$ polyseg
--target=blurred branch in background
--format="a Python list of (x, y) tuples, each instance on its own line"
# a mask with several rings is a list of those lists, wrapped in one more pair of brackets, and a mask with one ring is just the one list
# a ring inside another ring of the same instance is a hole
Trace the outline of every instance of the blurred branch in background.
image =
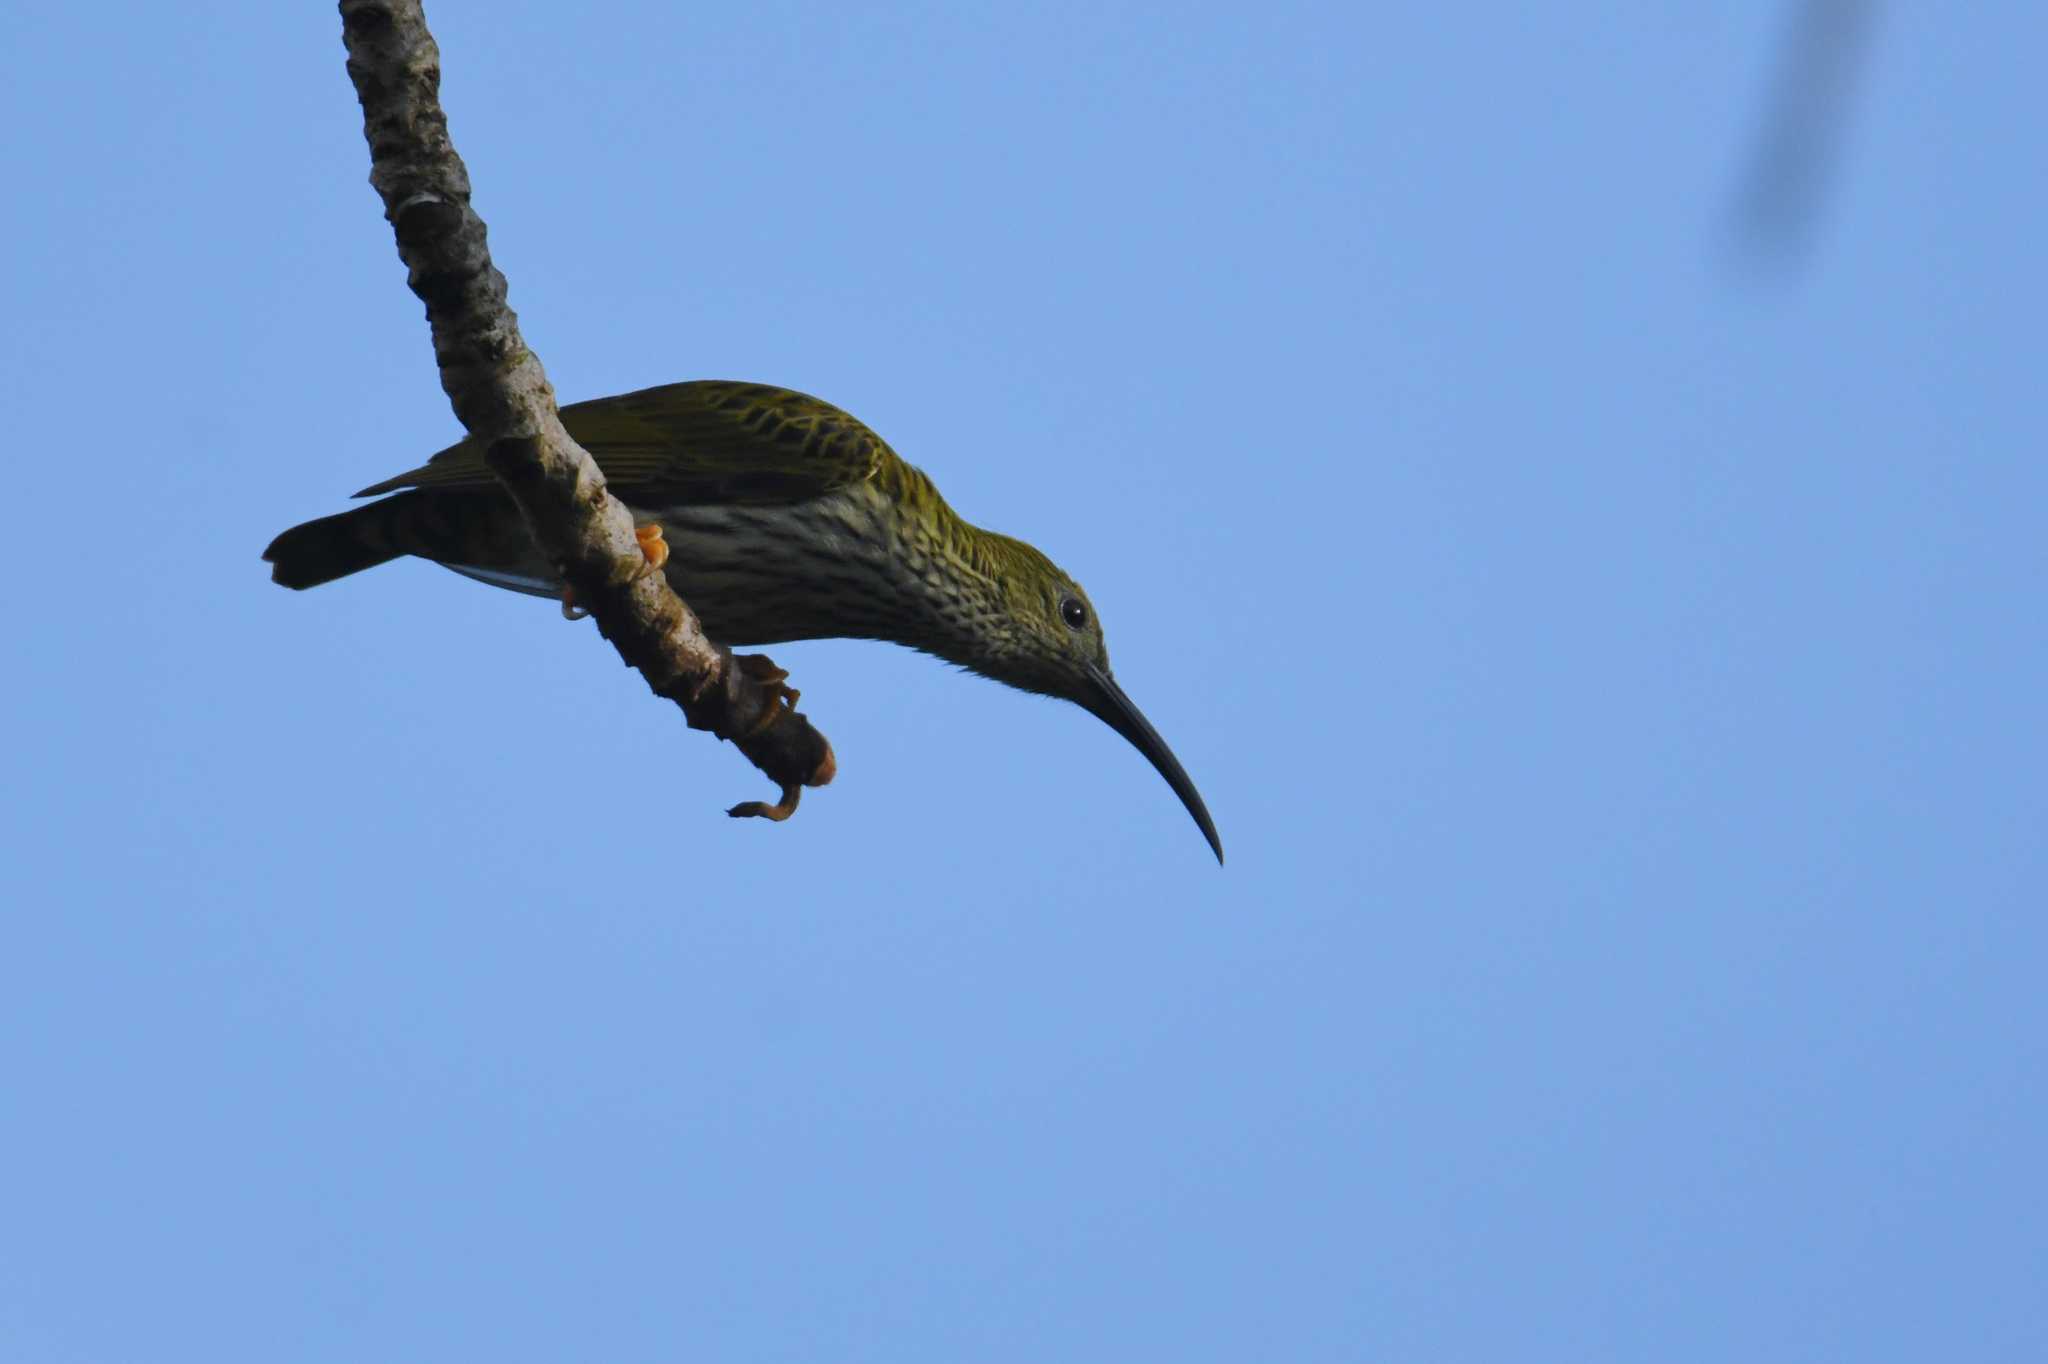
[(1876, 18), (1877, 0), (1797, 0), (1790, 6), (1789, 29), (1736, 205), (1737, 244), (1751, 261), (1797, 266), (1812, 246), (1823, 201), (1834, 172), (1848, 112)]

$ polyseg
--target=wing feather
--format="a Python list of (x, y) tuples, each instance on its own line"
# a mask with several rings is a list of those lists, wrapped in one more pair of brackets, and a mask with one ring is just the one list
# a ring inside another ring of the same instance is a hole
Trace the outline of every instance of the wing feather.
[[(592, 455), (615, 493), (628, 502), (649, 506), (690, 504), (789, 505), (870, 479), (892, 455), (886, 444), (859, 420), (818, 398), (770, 385), (714, 380), (672, 384), (562, 407), (564, 426)], [(479, 443), (467, 439), (436, 454), (425, 465), (365, 489), (357, 496), (372, 496), (405, 488), (440, 489), (474, 488), (494, 483)]]

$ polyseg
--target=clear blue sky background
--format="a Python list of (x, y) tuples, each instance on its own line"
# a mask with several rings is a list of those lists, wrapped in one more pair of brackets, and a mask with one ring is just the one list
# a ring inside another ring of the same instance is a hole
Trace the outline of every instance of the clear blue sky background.
[(567, 398), (707, 375), (779, 381), (851, 407), (983, 523), (1033, 539), (1090, 586), (1123, 678), (1202, 784), (1231, 852), (1220, 872), (1162, 782), (1092, 718), (873, 643), (777, 647), (843, 764), (790, 825), (729, 822), (721, 808), (766, 789), (551, 607), (408, 562), (303, 596), (273, 588), (256, 556), (271, 535), (452, 439), (422, 323), (376, 205), (330, 4), (31, 6), (9, 18), (1, 338), (14, 474), (0, 886), (0, 1355), (13, 1360), (2015, 1360), (2048, 1358), (2048, 931), (2043, 290), (2039, 7), (1894, 6), (1874, 32), (1833, 176), (1799, 262), (1746, 268), (1729, 225), (1786, 28), (1781, 6), (1358, 6), (433, 4), (454, 128), (526, 330)]

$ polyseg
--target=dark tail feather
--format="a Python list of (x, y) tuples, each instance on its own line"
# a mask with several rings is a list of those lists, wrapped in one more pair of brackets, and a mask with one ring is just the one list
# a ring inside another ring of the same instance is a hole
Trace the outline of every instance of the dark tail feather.
[(278, 535), (261, 556), (273, 565), (272, 581), (292, 589), (304, 589), (338, 579), (385, 562), (406, 552), (393, 543), (391, 531), (394, 504), (404, 499), (395, 498), (303, 523)]

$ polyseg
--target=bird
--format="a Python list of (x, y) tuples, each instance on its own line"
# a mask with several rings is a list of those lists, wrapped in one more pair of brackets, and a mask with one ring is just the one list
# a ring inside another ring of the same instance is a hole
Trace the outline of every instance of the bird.
[[(571, 404), (559, 409), (564, 428), (596, 460), (610, 490), (632, 513), (640, 546), (716, 640), (744, 647), (832, 637), (891, 640), (1023, 691), (1066, 699), (1097, 717), (1141, 752), (1179, 798), (1221, 865), (1222, 843), (1201, 795), (1172, 751), (1113, 677), (1098, 613), (1078, 582), (1029, 543), (972, 525), (952, 509), (930, 479), (855, 417), (825, 401), (781, 386), (697, 379)], [(379, 500), (286, 529), (263, 552), (276, 584), (305, 590), (410, 554), (497, 587), (570, 601), (555, 570), (532, 544), (516, 506), (485, 462), (485, 445), (472, 436), (355, 495)]]

